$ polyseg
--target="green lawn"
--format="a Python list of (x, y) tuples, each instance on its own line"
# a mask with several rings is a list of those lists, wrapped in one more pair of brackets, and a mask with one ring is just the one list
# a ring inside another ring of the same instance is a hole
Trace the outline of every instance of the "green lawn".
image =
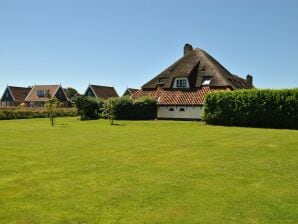
[(298, 223), (298, 131), (230, 127), (208, 126), (198, 122), (154, 121), (117, 121), (118, 125), (111, 126), (107, 120), (81, 122), (75, 118), (58, 118), (56, 127), (51, 127), (48, 119), (0, 121), (0, 223), (109, 223), (178, 223), (275, 223)]

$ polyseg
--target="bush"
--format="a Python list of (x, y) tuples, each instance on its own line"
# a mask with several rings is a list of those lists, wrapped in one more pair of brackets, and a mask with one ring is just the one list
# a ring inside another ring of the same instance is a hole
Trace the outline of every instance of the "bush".
[(280, 90), (260, 90), (254, 89), (252, 90), (240, 90), (228, 92), (226, 91), (213, 92), (206, 95), (204, 105), (204, 111), (203, 118), (207, 124), (226, 125), (258, 127), (279, 128), (285, 128), (298, 129), (298, 89)]
[(138, 99), (138, 100), (134, 102), (133, 100), (126, 96), (122, 97), (111, 98), (105, 101), (103, 107), (102, 114), (102, 118), (109, 118), (110, 120), (110, 116), (113, 115), (113, 119), (122, 120), (144, 120), (155, 119), (156, 117), (156, 100), (152, 98), (147, 97)]
[(83, 120), (92, 120), (100, 118), (99, 117), (101, 107), (102, 109), (103, 101), (98, 99), (97, 99), (93, 97), (80, 96), (76, 99), (75, 103), (78, 110), (78, 114), (80, 115), (82, 121)]
[(133, 117), (134, 119), (143, 120), (151, 120), (156, 118), (157, 116), (157, 105), (156, 107), (157, 102), (156, 99), (149, 97), (141, 97), (136, 101), (134, 102), (133, 109)]
[[(47, 118), (49, 115), (49, 111), (45, 108), (20, 108), (14, 107), (16, 108), (1, 108), (0, 111), (0, 120), (20, 119), (40, 118)], [(72, 117), (77, 116), (77, 109), (75, 108), (57, 108), (56, 113), (56, 117), (63, 117), (70, 116)]]

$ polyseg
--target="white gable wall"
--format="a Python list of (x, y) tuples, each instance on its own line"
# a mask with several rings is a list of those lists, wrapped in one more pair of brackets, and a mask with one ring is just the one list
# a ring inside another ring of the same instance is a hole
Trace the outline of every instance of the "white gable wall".
[[(195, 119), (193, 120), (201, 119), (202, 113), (202, 106), (158, 106), (157, 111), (157, 118), (164, 119)], [(181, 111), (183, 107), (184, 111)], [(170, 111), (170, 109), (173, 109), (173, 111)]]

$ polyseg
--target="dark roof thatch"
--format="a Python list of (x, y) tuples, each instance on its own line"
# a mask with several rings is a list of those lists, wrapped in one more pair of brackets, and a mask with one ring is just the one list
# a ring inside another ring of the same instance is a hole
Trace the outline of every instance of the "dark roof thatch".
[(193, 49), (191, 48), (186, 51), (185, 55), (154, 78), (142, 86), (142, 89), (154, 89), (158, 87), (158, 86), (164, 89), (168, 89), (172, 87), (173, 82), (175, 78), (181, 78), (183, 77), (188, 78), (189, 82), (190, 88), (201, 88), (204, 77), (211, 77), (211, 81), (208, 87), (229, 87), (232, 89), (248, 88), (252, 88), (254, 86), (246, 80), (232, 74), (210, 55), (202, 49), (197, 48)]
[(114, 87), (105, 86), (93, 85), (89, 85), (89, 87), (87, 89), (91, 88), (95, 96), (95, 97), (103, 99), (107, 99), (111, 97), (118, 97), (118, 95)]
[(21, 87), (11, 86), (7, 86), (7, 88), (10, 92), (14, 100), (14, 101), (19, 102), (25, 102), (25, 99), (29, 92), (30, 92), (31, 88)]

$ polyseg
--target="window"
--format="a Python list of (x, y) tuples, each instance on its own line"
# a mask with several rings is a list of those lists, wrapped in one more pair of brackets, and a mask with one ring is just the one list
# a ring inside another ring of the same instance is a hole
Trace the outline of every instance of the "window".
[(184, 108), (180, 108), (179, 110), (180, 112), (184, 112), (186, 110)]
[(37, 90), (37, 96), (40, 97), (45, 97), (45, 91), (43, 90)]
[(186, 78), (175, 78), (174, 83), (173, 81), (173, 86), (171, 87), (176, 88), (189, 88), (189, 86), (188, 79)]
[(180, 79), (178, 79), (176, 82), (178, 82), (176, 84), (177, 88), (186, 88), (187, 86), (187, 80), (183, 79), (178, 80)]
[(8, 98), (9, 97), (9, 93), (7, 92), (6, 91), (5, 97)]
[(164, 84), (166, 81), (166, 79), (164, 78), (159, 78), (158, 83), (159, 84)]
[(174, 111), (174, 108), (169, 108), (169, 111)]
[(202, 85), (209, 85), (211, 81), (211, 77), (204, 77), (202, 83)]

